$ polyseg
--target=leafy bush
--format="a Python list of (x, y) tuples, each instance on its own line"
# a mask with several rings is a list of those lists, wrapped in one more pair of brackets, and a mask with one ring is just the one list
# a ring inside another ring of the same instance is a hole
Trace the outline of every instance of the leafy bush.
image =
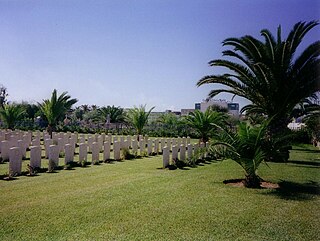
[(128, 148), (122, 148), (121, 151), (121, 159), (126, 160), (130, 160), (135, 158), (135, 155), (134, 155), (130, 153), (130, 149)]

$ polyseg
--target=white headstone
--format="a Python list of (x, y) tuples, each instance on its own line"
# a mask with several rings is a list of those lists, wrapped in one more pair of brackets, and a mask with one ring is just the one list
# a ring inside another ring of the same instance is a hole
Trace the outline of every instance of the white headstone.
[(128, 144), (127, 148), (130, 148), (132, 145), (132, 140), (131, 136), (127, 136), (127, 146)]
[(101, 133), (102, 141), (104, 143), (106, 139), (106, 134), (105, 133)]
[(94, 164), (99, 163), (99, 144), (97, 142), (93, 142), (92, 145), (92, 164)]
[(179, 136), (177, 139), (176, 145), (180, 148), (181, 144), (181, 138)]
[(44, 143), (45, 147), (45, 158), (48, 158), (49, 154), (49, 146), (53, 144), (53, 140), (51, 139), (45, 139)]
[(18, 140), (17, 143), (17, 147), (19, 147), (21, 152), (22, 158), (25, 158), (26, 156), (26, 150), (25, 146), (26, 146), (24, 141), (22, 140)]
[(140, 139), (139, 143), (140, 155), (143, 155), (145, 151), (145, 143), (144, 139)]
[(109, 141), (105, 141), (104, 144), (103, 156), (103, 160), (106, 161), (110, 159), (110, 143)]
[(88, 146), (89, 152), (92, 152), (92, 145), (94, 141), (94, 137), (90, 136), (88, 138)]
[(17, 175), (21, 174), (22, 164), (22, 158), (21, 151), (19, 147), (11, 147), (9, 151), (9, 174), (14, 176)]
[(120, 142), (116, 141), (115, 141), (113, 146), (114, 158), (115, 160), (119, 160), (121, 159), (120, 156)]
[(182, 137), (182, 144), (185, 146), (187, 146), (187, 139), (184, 137)]
[(177, 141), (174, 137), (172, 140), (172, 146), (177, 144)]
[(101, 152), (103, 148), (103, 139), (102, 135), (99, 135), (97, 139), (98, 146), (99, 152)]
[(3, 161), (5, 161), (9, 160), (9, 147), (10, 149), (9, 143), (10, 145), (9, 141), (5, 140), (3, 141), (1, 141), (1, 156)]
[(110, 133), (108, 133), (108, 136), (110, 144), (111, 144), (113, 140), (112, 139), (112, 134)]
[(124, 148), (125, 147), (124, 140), (124, 136), (120, 136), (120, 148)]
[(147, 146), (147, 152), (149, 156), (150, 154), (151, 156), (153, 147), (153, 143), (152, 139), (148, 139)]
[(80, 143), (79, 146), (79, 162), (81, 163), (85, 161), (87, 161), (87, 159), (88, 147), (86, 143)]
[(41, 168), (41, 146), (30, 146), (30, 166), (33, 168)]
[(58, 138), (57, 143), (59, 153), (65, 152), (64, 151), (64, 147), (65, 143), (63, 138)]
[(183, 161), (186, 159), (186, 149), (184, 145), (180, 145), (180, 160)]
[(171, 151), (171, 139), (168, 138), (166, 144), (167, 148), (168, 146), (169, 151)]
[(188, 144), (187, 151), (187, 156), (190, 161), (193, 155), (193, 145), (192, 144)]
[(72, 145), (70, 144), (66, 144), (64, 150), (65, 148), (65, 165), (69, 163), (74, 161), (74, 149)]
[(138, 143), (136, 139), (132, 140), (132, 150), (134, 154), (137, 154), (138, 148)]
[(178, 147), (174, 145), (172, 147), (172, 162), (174, 163), (178, 158)]
[(165, 168), (169, 165), (170, 157), (169, 149), (166, 147), (164, 147), (163, 150), (163, 168)]
[(158, 154), (159, 150), (159, 139), (155, 139), (154, 142), (154, 151), (152, 151), (156, 154)]
[(86, 143), (86, 140), (84, 135), (81, 135), (79, 139), (79, 144), (84, 143)]
[(32, 140), (31, 145), (34, 146), (40, 146), (41, 144), (40, 143), (40, 139), (39, 139), (36, 138)]
[(160, 150), (162, 153), (164, 146), (165, 148), (165, 139), (163, 138), (161, 138)]
[(49, 148), (49, 162), (52, 162), (54, 165), (53, 169), (54, 168), (59, 166), (59, 147), (56, 145), (50, 145)]

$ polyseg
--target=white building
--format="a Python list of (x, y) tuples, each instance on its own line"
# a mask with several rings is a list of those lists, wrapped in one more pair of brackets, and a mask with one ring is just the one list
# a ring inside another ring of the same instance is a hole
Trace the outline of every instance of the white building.
[(224, 99), (214, 100), (216, 99), (212, 99), (208, 100), (204, 100), (200, 103), (196, 103), (195, 105), (195, 109), (197, 109), (203, 112), (204, 112), (211, 106), (218, 106), (227, 109), (229, 113), (236, 117), (239, 117), (239, 103), (229, 102)]

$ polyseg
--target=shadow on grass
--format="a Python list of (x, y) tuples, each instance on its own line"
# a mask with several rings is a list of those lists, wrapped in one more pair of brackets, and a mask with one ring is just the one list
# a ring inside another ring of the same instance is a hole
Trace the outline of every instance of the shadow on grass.
[(208, 165), (213, 163), (217, 163), (221, 161), (219, 160), (215, 160), (207, 158), (205, 159), (197, 160), (196, 162), (192, 163), (187, 163), (178, 159), (172, 164), (167, 166), (166, 168), (157, 168), (158, 169), (164, 169), (175, 170), (179, 169), (180, 170), (190, 170), (193, 168), (204, 167), (202, 166)]
[(294, 150), (298, 152), (314, 153), (316, 153), (320, 154), (320, 150), (314, 150), (306, 149), (296, 148), (291, 149)]
[(316, 182), (310, 181), (307, 183), (299, 183), (286, 181), (282, 181), (277, 184), (279, 184), (279, 188), (275, 189), (274, 188), (272, 192), (270, 192), (265, 195), (272, 195), (282, 199), (289, 200), (296, 200), (298, 201), (311, 200), (315, 195), (318, 196), (320, 195), (320, 184)]
[(309, 161), (293, 160), (289, 160), (287, 161), (286, 162), (286, 163), (293, 164), (301, 165), (305, 166), (309, 166), (320, 167), (320, 161)]

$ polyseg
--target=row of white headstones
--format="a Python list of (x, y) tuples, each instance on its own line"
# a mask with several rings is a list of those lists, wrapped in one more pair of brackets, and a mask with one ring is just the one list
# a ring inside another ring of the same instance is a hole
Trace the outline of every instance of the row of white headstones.
[(190, 137), (152, 139), (147, 136), (139, 136), (139, 140), (136, 136), (113, 136), (110, 134), (89, 134), (87, 135), (75, 133), (53, 133), (52, 140), (48, 133), (44, 131), (31, 132), (0, 130), (0, 149), (2, 160), (9, 160), (9, 175), (17, 175), (21, 174), (22, 166), (22, 161), (26, 154), (28, 147), (30, 150), (30, 166), (33, 168), (41, 168), (42, 151), (41, 138), (43, 141), (45, 154), (45, 158), (49, 159), (49, 163), (53, 163), (55, 166), (59, 166), (59, 157), (62, 152), (64, 155), (64, 165), (74, 161), (75, 157), (75, 149), (78, 144), (79, 148), (79, 162), (86, 162), (88, 157), (88, 153), (91, 153), (92, 163), (96, 163), (100, 161), (100, 152), (103, 152), (103, 162), (111, 159), (111, 151), (113, 151), (113, 160), (121, 160), (121, 149), (131, 149), (133, 153), (138, 154), (138, 149), (140, 156), (163, 153), (163, 166), (164, 168), (177, 159), (180, 152), (179, 160), (183, 161), (188, 158), (192, 158), (193, 154), (200, 148), (205, 146), (205, 143), (197, 144), (190, 144)]

